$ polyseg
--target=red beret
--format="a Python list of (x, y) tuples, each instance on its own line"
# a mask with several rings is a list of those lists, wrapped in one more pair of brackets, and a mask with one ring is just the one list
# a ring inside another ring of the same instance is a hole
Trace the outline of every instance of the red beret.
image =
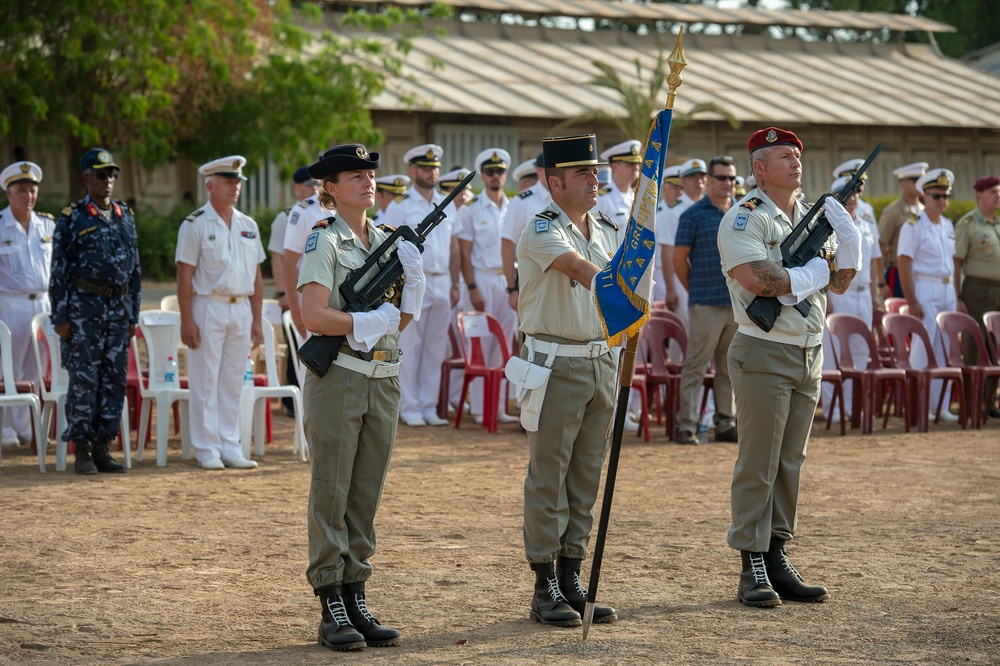
[(774, 127), (770, 127), (759, 130), (752, 134), (747, 144), (748, 153), (751, 153), (760, 148), (771, 146), (787, 145), (796, 147), (801, 151), (803, 148), (803, 144), (793, 132)]
[(993, 176), (987, 176), (979, 179), (974, 183), (973, 188), (975, 191), (980, 192), (990, 189), (1000, 184), (1000, 178)]

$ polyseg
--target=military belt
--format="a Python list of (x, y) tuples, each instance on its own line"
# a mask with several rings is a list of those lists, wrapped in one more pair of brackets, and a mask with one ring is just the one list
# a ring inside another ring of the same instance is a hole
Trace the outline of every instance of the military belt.
[(128, 286), (116, 287), (112, 287), (99, 285), (73, 275), (70, 279), (71, 283), (78, 288), (89, 293), (102, 296), (108, 298), (119, 298), (125, 295), (128, 291)]

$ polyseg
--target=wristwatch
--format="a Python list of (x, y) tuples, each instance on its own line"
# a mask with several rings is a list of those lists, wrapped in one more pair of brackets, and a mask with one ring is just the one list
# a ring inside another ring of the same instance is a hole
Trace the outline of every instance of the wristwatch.
[(877, 285), (877, 287), (881, 289), (882, 288), (886, 286), (886, 283), (884, 282), (878, 282)]
[(513, 287), (507, 287), (506, 290), (507, 293), (510, 294), (514, 292), (519, 291), (519, 287), (516, 285)]
[(284, 291), (277, 291), (275, 294), (275, 299), (280, 298), (286, 295), (286, 292)]
[(475, 282), (471, 282), (473, 283), (467, 283), (467, 291), (471, 291), (477, 288), (477, 286)]

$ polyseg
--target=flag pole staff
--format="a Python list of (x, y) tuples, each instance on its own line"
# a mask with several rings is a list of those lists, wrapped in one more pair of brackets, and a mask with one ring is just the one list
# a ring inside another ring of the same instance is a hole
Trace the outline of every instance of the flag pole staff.
[[(624, 351), (620, 357), (618, 371), (619, 387), (607, 473), (597, 535), (595, 540), (585, 609), (582, 626), (583, 640), (587, 638), (593, 619), (606, 538), (614, 492), (621, 446), (635, 364), (638, 336), (638, 332), (629, 336)], [(670, 72), (666, 80), (668, 91), (665, 109), (672, 111), (677, 88), (684, 82), (680, 72), (687, 64), (683, 48), (684, 25), (681, 25), (677, 41), (667, 60)]]

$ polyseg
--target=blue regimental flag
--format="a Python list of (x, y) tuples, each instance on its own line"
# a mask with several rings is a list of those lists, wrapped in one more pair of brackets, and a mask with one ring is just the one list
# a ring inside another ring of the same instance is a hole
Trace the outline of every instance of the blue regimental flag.
[(636, 185), (635, 196), (623, 243), (610, 261), (597, 276), (594, 296), (607, 340), (609, 345), (621, 344), (636, 333), (649, 320), (654, 276), (655, 232), (655, 217), (662, 171), (667, 150), (672, 111), (664, 109), (652, 121), (646, 143), (640, 177)]

